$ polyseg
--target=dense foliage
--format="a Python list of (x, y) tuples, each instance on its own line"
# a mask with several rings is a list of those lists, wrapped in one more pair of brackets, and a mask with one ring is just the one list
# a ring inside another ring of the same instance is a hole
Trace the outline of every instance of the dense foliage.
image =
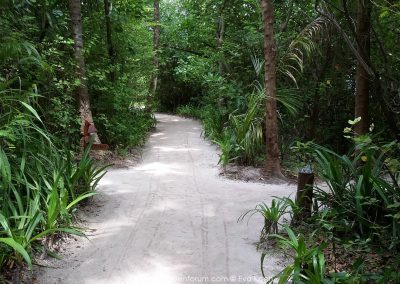
[[(207, 136), (225, 146), (226, 161), (235, 160), (242, 163), (259, 163), (264, 156), (265, 146), (259, 145), (257, 129), (264, 132), (265, 127), (258, 122), (264, 120), (265, 113), (262, 101), (254, 114), (253, 107), (257, 96), (263, 92), (262, 72), (263, 68), (263, 34), (261, 14), (258, 1), (167, 1), (162, 8), (163, 22), (162, 39), (163, 49), (160, 73), (161, 83), (159, 94), (161, 109), (202, 118)], [(283, 163), (287, 165), (291, 163), (290, 147), (298, 140), (312, 140), (343, 153), (347, 151), (350, 143), (340, 135), (349, 118), (354, 116), (354, 98), (357, 57), (354, 53), (356, 42), (354, 29), (357, 13), (357, 1), (346, 1), (346, 12), (341, 1), (273, 1), (275, 6), (275, 29), (278, 52), (278, 83), (277, 87), (281, 141), (280, 145)], [(399, 15), (398, 5), (383, 1), (372, 1), (371, 59), (369, 63), (376, 74), (376, 78), (370, 82), (370, 119), (388, 141), (399, 137), (399, 77), (398, 73), (399, 65), (397, 26)], [(241, 131), (256, 142), (253, 149), (246, 149), (247, 142), (241, 139)], [(235, 120), (246, 117), (251, 121), (240, 129), (235, 128)]]
[(49, 133), (39, 115), (30, 104), (34, 104), (38, 97), (24, 91), (8, 89), (2, 89), (0, 103), (2, 112), (0, 138), (1, 147), (0, 154), (0, 205), (0, 270), (4, 266), (12, 267), (23, 258), (31, 267), (32, 263), (31, 256), (40, 252), (44, 255), (52, 254), (51, 246), (54, 235), (61, 232), (83, 235), (80, 231), (74, 228), (72, 222), (72, 215), (76, 205), (94, 194), (95, 187), (104, 174), (105, 168), (97, 168), (89, 156), (89, 148), (83, 153), (78, 162), (76, 162), (72, 151), (58, 143), (53, 134)]
[(266, 19), (274, 22), (278, 64), (277, 91), (281, 162), (289, 169), (313, 165), (318, 178), (324, 181), (329, 187), (318, 185), (314, 190), (314, 214), (308, 222), (292, 222), (280, 233), (283, 218), (289, 214), (295, 216), (300, 210), (297, 203), (288, 198), (275, 200), (270, 204), (261, 203), (244, 215), (261, 214), (266, 221), (260, 240), (265, 241), (274, 234), (288, 250), (293, 262), (278, 275), (281, 284), (291, 280), (295, 283), (398, 283), (400, 277), (397, 271), (399, 260), (395, 253), (399, 248), (399, 154), (398, 141), (400, 132), (399, 55), (398, 21), (400, 16), (400, 5), (395, 1), (268, 1), (231, 1), (167, 1), (162, 8), (163, 21), (162, 38), (163, 51), (160, 70), (161, 84), (159, 91), (160, 109), (202, 119), (206, 136), (213, 140), (221, 149), (220, 162), (224, 167), (230, 163), (264, 165), (266, 155), (266, 103), (270, 98), (265, 90), (263, 72), (266, 53), (262, 9), (273, 4), (275, 19)]
[[(313, 216), (303, 222), (281, 223), (285, 216), (299, 214), (298, 204), (289, 198), (277, 199), (271, 204), (261, 203), (249, 214), (261, 214), (265, 220), (262, 241), (273, 236), (289, 249), (294, 261), (277, 276), (283, 284), (290, 279), (296, 283), (327, 283), (398, 282), (400, 277), (396, 269), (400, 260), (391, 252), (399, 250), (400, 226), (399, 150), (400, 126), (400, 69), (399, 38), (400, 5), (396, 1), (376, 0), (286, 0), (216, 0), (143, 0), (63, 1), (0, 0), (0, 270), (24, 259), (29, 266), (37, 253), (51, 254), (51, 243), (58, 232), (81, 234), (73, 225), (72, 219), (75, 206), (92, 195), (105, 170), (95, 166), (87, 150), (82, 153), (80, 145), (82, 126), (87, 118), (96, 125), (98, 137), (113, 150), (125, 150), (142, 144), (154, 123), (152, 111), (156, 109), (202, 119), (205, 136), (220, 146), (220, 164), (263, 165), (272, 147), (281, 172), (280, 162), (289, 170), (312, 165), (317, 175), (329, 187), (315, 186)], [(277, 65), (276, 83), (270, 84), (271, 62)], [(355, 254), (344, 263), (337, 259), (348, 251)], [(278, 103), (278, 111), (267, 112), (272, 103)], [(266, 46), (276, 47), (277, 59)], [(271, 143), (270, 133), (279, 141)], [(275, 119), (274, 130), (267, 127)], [(379, 261), (364, 261), (371, 256)]]
[[(399, 181), (400, 169), (398, 160), (393, 159), (393, 151), (398, 151), (399, 145), (394, 143), (384, 144), (375, 142), (372, 134), (351, 138), (351, 129), (346, 127), (347, 136), (352, 139), (356, 146), (346, 155), (340, 155), (329, 149), (310, 143), (306, 147), (316, 172), (325, 183), (316, 185), (314, 189), (314, 209), (311, 218), (305, 223), (299, 224), (296, 218), (300, 208), (297, 203), (287, 198), (273, 200), (272, 204), (261, 204), (249, 212), (261, 214), (265, 219), (265, 226), (262, 232), (262, 239), (275, 238), (293, 261), (274, 278), (270, 280), (279, 279), (279, 283), (286, 283), (290, 280), (297, 283), (398, 283), (400, 276), (397, 268), (400, 262), (398, 254), (400, 236), (399, 232), (400, 220), (399, 202), (400, 194)], [(262, 264), (270, 252), (266, 249), (262, 254)], [(278, 225), (285, 227), (283, 232), (278, 232)], [(288, 213), (291, 217), (289, 222), (284, 218)]]
[[(114, 1), (110, 15), (112, 25), (113, 57), (111, 63), (105, 37), (105, 19), (103, 2), (89, 1), (82, 6), (84, 49), (88, 85), (92, 103), (93, 116), (101, 138), (112, 146), (130, 147), (142, 143), (146, 132), (152, 124), (151, 116), (143, 112), (152, 68), (151, 62), (152, 52), (151, 35), (147, 29), (151, 18), (144, 2)], [(46, 1), (38, 3), (29, 1), (3, 1), (0, 12), (1, 16), (0, 28), (1, 32), (1, 80), (11, 88), (29, 91), (33, 90), (39, 94), (38, 103), (41, 108), (46, 110), (42, 118), (49, 130), (61, 139), (67, 139), (71, 145), (80, 145), (79, 120), (75, 90), (80, 83), (75, 73), (75, 62), (73, 56), (73, 41), (71, 37), (68, 7), (65, 1)], [(118, 122), (127, 121), (123, 126)]]
[[(77, 73), (77, 62), (74, 56), (74, 41), (71, 31), (69, 1), (38, 1), (22, 0), (17, 1), (1, 1), (0, 10), (0, 270), (13, 267), (23, 259), (31, 266), (36, 255), (53, 255), (52, 243), (55, 236), (62, 232), (83, 235), (73, 224), (73, 214), (78, 203), (94, 195), (96, 185), (104, 174), (105, 168), (96, 166), (89, 154), (89, 148), (82, 153), (81, 146), (81, 129), (82, 121), (79, 112), (77, 91), (83, 84)], [(142, 144), (153, 123), (151, 111), (146, 108), (146, 104), (149, 82), (153, 69), (151, 62), (153, 53), (150, 29), (152, 18), (149, 3), (142, 1), (113, 1), (111, 8), (106, 15), (104, 3), (100, 1), (85, 1), (82, 6), (82, 18), (84, 46), (84, 56), (86, 63), (86, 78), (94, 120), (100, 138), (113, 149), (125, 149)], [(110, 37), (105, 37), (108, 23)]]

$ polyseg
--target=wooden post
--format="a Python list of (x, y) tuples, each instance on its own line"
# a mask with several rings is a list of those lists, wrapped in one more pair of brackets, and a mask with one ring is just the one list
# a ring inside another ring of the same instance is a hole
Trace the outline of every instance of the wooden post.
[(294, 216), (295, 222), (304, 220), (311, 217), (313, 197), (314, 174), (311, 170), (307, 170), (301, 169), (298, 174), (298, 184), (296, 198), (296, 203), (299, 207), (299, 210), (297, 216)]
[[(90, 123), (86, 120), (85, 121), (84, 128), (83, 135), (84, 133), (83, 140), (83, 150), (85, 150), (88, 145), (93, 141), (92, 137), (97, 133), (97, 129), (95, 128), (94, 124)], [(106, 144), (99, 144), (95, 143), (91, 145), (91, 150), (99, 150), (103, 151), (108, 150), (109, 146)]]

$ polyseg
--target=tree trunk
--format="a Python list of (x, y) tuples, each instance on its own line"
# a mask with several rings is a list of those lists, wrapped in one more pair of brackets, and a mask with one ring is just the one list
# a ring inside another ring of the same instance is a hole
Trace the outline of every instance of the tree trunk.
[[(367, 133), (369, 128), (369, 117), (368, 113), (370, 82), (371, 78), (367, 71), (364, 68), (359, 60), (357, 64), (356, 77), (355, 106), (355, 117), (361, 117), (361, 121), (355, 125), (355, 134), (360, 135)], [(356, 33), (357, 35), (358, 51), (366, 63), (370, 61), (370, 41), (371, 19), (371, 4), (370, 0), (359, 0), (358, 3), (357, 28)]]
[(225, 20), (224, 13), (226, 8), (227, 2), (228, 1), (224, 0), (221, 7), (220, 12), (216, 34), (216, 41), (217, 49), (219, 54), (219, 58), (218, 69), (220, 74), (223, 75), (227, 70), (227, 68), (224, 56), (222, 49), (224, 40), (225, 28)]
[(223, 52), (222, 49), (224, 37), (225, 29), (225, 22), (223, 14), (220, 15), (220, 16), (218, 28), (217, 33), (217, 39), (216, 37), (217, 43), (217, 48), (220, 54), (219, 55), (220, 59), (219, 60), (219, 72), (222, 76), (225, 73), (224, 60), (222, 52)]
[(111, 12), (111, 0), (104, 0), (104, 8), (105, 18), (106, 30), (107, 48), (111, 66), (112, 68), (109, 74), (110, 80), (114, 84), (116, 79), (115, 72), (115, 65), (114, 67), (115, 61), (115, 52), (113, 43), (112, 38), (112, 33)]
[(280, 162), (279, 136), (278, 131), (277, 105), (276, 94), (276, 44), (274, 38), (274, 14), (272, 0), (262, 0), (261, 3), (264, 28), (264, 47), (265, 69), (265, 89), (267, 98), (266, 103), (266, 141), (267, 151), (266, 174), (271, 177), (283, 178)]
[(154, 22), (155, 24), (153, 28), (153, 48), (154, 52), (153, 59), (154, 72), (151, 79), (150, 92), (150, 96), (154, 97), (156, 93), (158, 82), (159, 59), (160, 41), (160, 34), (161, 32), (160, 21), (159, 0), (154, 0)]
[(331, 52), (331, 45), (330, 40), (326, 46), (326, 53), (324, 62), (321, 68), (316, 68), (315, 82), (315, 86), (313, 100), (311, 104), (311, 110), (310, 119), (308, 132), (307, 136), (307, 140), (311, 141), (316, 139), (316, 133), (317, 125), (320, 121), (319, 122), (320, 110), (320, 101), (321, 97), (320, 90), (320, 83), (324, 80), (325, 74), (329, 67), (333, 58)]
[[(79, 105), (79, 109), (82, 122), (81, 123), (81, 131), (83, 134), (83, 129), (85, 124), (85, 120), (89, 122), (89, 123), (93, 123), (93, 119), (90, 104), (90, 100), (86, 81), (85, 72), (85, 62), (83, 52), (82, 20), (81, 19), (81, 0), (69, 0), (69, 9), (70, 15), (72, 36), (74, 41), (74, 54), (77, 65), (76, 70), (77, 76), (80, 82), (80, 84), (77, 89), (77, 93)], [(94, 137), (95, 143), (101, 143), (98, 137), (95, 133)]]

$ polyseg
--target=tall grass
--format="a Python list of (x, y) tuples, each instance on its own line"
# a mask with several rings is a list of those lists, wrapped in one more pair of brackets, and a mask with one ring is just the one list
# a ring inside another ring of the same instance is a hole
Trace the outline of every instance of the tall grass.
[(74, 163), (74, 155), (71, 151), (53, 143), (53, 137), (46, 129), (37, 111), (33, 108), (37, 95), (4, 87), (0, 91), (0, 237), (0, 270), (11, 266), (24, 260), (31, 268), (34, 257), (37, 253), (47, 253), (51, 246), (52, 238), (55, 233), (63, 232), (82, 235), (80, 231), (73, 227), (72, 220), (72, 214), (77, 204), (95, 194), (94, 189), (105, 173), (105, 168), (96, 168), (89, 156), (89, 149), (84, 152), (79, 162)]

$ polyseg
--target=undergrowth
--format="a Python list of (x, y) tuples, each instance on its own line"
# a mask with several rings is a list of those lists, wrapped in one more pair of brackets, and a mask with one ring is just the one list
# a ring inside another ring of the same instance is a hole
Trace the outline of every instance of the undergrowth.
[[(327, 148), (311, 143), (304, 144), (316, 174), (324, 182), (314, 185), (314, 210), (311, 217), (302, 223), (288, 223), (284, 218), (290, 216), (289, 220), (294, 218), (299, 211), (297, 203), (288, 198), (273, 200), (271, 204), (261, 203), (254, 209), (245, 214), (261, 214), (266, 221), (261, 235), (261, 240), (276, 239), (291, 263), (267, 283), (289, 283), (400, 283), (400, 274), (398, 267), (400, 259), (397, 253), (400, 247), (400, 161), (396, 158), (400, 150), (398, 142), (380, 143), (373, 134), (355, 135), (349, 126), (345, 131), (345, 136), (353, 142), (354, 146), (348, 154), (341, 155)], [(269, 255), (269, 251), (262, 251), (261, 266)], [(358, 122), (349, 120), (351, 126)]]
[(55, 255), (50, 249), (55, 235), (62, 232), (82, 236), (83, 234), (73, 223), (73, 215), (79, 203), (95, 194), (95, 189), (100, 179), (104, 176), (106, 167), (97, 168), (89, 155), (89, 147), (81, 156), (79, 161), (75, 161), (75, 154), (63, 144), (57, 143), (53, 136), (47, 130), (42, 121), (38, 112), (32, 107), (37, 99), (37, 95), (3, 86), (1, 90), (0, 107), (0, 218), (0, 271), (12, 268), (24, 262), (31, 268), (38, 254), (47, 255)]

